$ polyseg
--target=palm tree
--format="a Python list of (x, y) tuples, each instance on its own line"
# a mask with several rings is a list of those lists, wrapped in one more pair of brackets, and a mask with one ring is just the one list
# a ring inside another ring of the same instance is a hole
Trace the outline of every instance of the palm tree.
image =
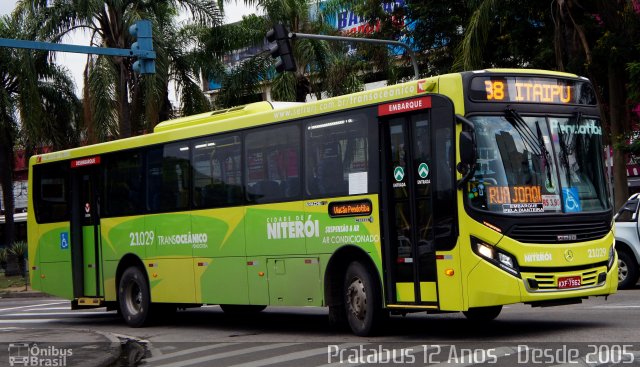
[(185, 50), (180, 50), (169, 43), (177, 41), (175, 37), (166, 37), (179, 34), (175, 20), (181, 10), (185, 10), (196, 25), (212, 27), (221, 23), (221, 13), (217, 2), (210, 0), (108, 0), (104, 1), (92, 0), (81, 1), (65, 0), (23, 0), (18, 3), (17, 11), (30, 14), (41, 22), (40, 35), (42, 39), (58, 42), (65, 35), (77, 29), (82, 29), (90, 33), (92, 46), (128, 49), (133, 41), (127, 29), (138, 19), (149, 19), (153, 21), (154, 47), (157, 53), (156, 66), (157, 73), (152, 76), (138, 76), (131, 71), (132, 59), (117, 57), (90, 56), (85, 71), (85, 88), (84, 93), (85, 115), (88, 125), (88, 141), (93, 142), (117, 136), (123, 138), (151, 127), (161, 119), (169, 116), (171, 108), (168, 102), (168, 85), (172, 77), (188, 95), (198, 91), (192, 87), (194, 81), (191, 76), (185, 79), (176, 76), (189, 76), (190, 71), (179, 71), (180, 67), (191, 66), (180, 62)]
[[(399, 79), (397, 61), (389, 57), (387, 47), (358, 44), (356, 53), (349, 52), (348, 44), (305, 39), (292, 40), (293, 52), (297, 66), (297, 71), (275, 74), (268, 50), (235, 66), (220, 77), (221, 87), (215, 103), (220, 107), (228, 107), (261, 99), (258, 94), (265, 84), (270, 84), (272, 98), (276, 100), (304, 102), (309, 93), (314, 94), (317, 99), (364, 90), (364, 80), (382, 76), (392, 84)], [(305, 0), (245, 0), (245, 4), (255, 6), (267, 15), (263, 17), (246, 17), (238, 24), (229, 26), (247, 34), (253, 29), (252, 38), (243, 40), (247, 43), (233, 46), (237, 49), (251, 45), (264, 46), (264, 34), (276, 23), (283, 23), (291, 32), (318, 34), (337, 35), (338, 31), (326, 21), (328, 16), (333, 16), (343, 7), (355, 8), (356, 0), (333, 0), (323, 3), (323, 7)], [(370, 7), (360, 7), (358, 11), (372, 21), (390, 21), (392, 16), (380, 14), (382, 10), (379, 3), (374, 7), (380, 11), (367, 11)], [(390, 35), (382, 31), (369, 36), (374, 38), (389, 39)], [(393, 27), (383, 27), (387, 32), (392, 29), (397, 30)], [(226, 48), (229, 52), (235, 48)]]
[[(307, 94), (314, 91), (314, 82), (313, 78), (316, 73), (324, 74), (326, 70), (326, 63), (329, 53), (327, 42), (303, 39), (295, 41), (292, 46), (297, 65), (297, 71), (289, 73), (275, 74), (272, 69), (268, 51), (262, 53), (233, 67), (220, 75), (213, 75), (221, 80), (222, 87), (215, 104), (222, 107), (245, 102), (249, 102), (259, 99), (256, 95), (267, 78), (271, 78), (272, 94), (273, 99), (288, 101), (304, 101)], [(282, 23), (292, 32), (317, 33), (327, 26), (320, 20), (310, 18), (310, 3), (305, 0), (245, 0), (246, 5), (255, 6), (267, 15), (261, 17), (255, 16), (244, 17), (241, 22), (212, 31), (205, 42), (208, 50), (222, 51), (227, 53), (249, 46), (263, 46), (266, 31), (277, 23)], [(220, 39), (232, 39), (234, 42), (211, 42)], [(233, 37), (219, 37), (222, 35), (233, 35)]]
[[(5, 244), (10, 246), (14, 240), (13, 217), (13, 167), (15, 146), (19, 143), (29, 151), (43, 145), (52, 146), (58, 148), (69, 147), (77, 144), (78, 130), (80, 123), (80, 105), (73, 92), (74, 88), (73, 83), (65, 70), (51, 63), (45, 52), (4, 48), (0, 48), (0, 161), (1, 173), (0, 186), (2, 186), (6, 225)], [(11, 17), (7, 16), (0, 17), (0, 38), (33, 40), (37, 24), (30, 18), (15, 14)]]

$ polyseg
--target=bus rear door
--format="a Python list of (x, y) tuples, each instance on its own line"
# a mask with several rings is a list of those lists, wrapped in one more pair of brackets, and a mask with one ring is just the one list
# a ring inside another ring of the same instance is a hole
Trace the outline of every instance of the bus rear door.
[(70, 243), (72, 262), (74, 298), (93, 297), (99, 297), (102, 293), (100, 282), (100, 224), (98, 202), (99, 167), (100, 157), (91, 157), (71, 161), (71, 239)]

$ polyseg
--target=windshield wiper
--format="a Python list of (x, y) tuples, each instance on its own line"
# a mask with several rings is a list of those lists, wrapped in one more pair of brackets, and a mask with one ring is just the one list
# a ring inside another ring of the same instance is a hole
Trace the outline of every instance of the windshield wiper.
[(505, 116), (506, 118), (518, 132), (522, 138), (523, 142), (528, 150), (538, 157), (542, 156), (545, 149), (543, 144), (541, 144), (539, 140), (518, 112), (512, 109), (508, 108), (505, 111)]
[(552, 184), (551, 169), (550, 165), (551, 157), (545, 145), (541, 129), (537, 120), (535, 121), (536, 131), (535, 135), (526, 122), (518, 112), (512, 109), (508, 108), (505, 111), (506, 118), (520, 134), (525, 145), (529, 145), (529, 149), (538, 157), (542, 158), (549, 183)]
[[(571, 181), (571, 171), (569, 161), (569, 155), (572, 155), (574, 148), (571, 143), (572, 138), (571, 129), (569, 129), (567, 133), (563, 132), (558, 124), (558, 133), (560, 149), (561, 150), (560, 163), (565, 167), (565, 171), (567, 176), (567, 181), (570, 185)], [(576, 121), (576, 129), (580, 124), (581, 119), (582, 121), (582, 113), (577, 110), (574, 114)]]

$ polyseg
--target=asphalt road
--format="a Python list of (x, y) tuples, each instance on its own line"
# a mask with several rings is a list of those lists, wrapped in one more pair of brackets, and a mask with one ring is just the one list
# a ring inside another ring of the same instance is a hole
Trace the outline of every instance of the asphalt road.
[(12, 331), (47, 330), (66, 331), (81, 338), (84, 329), (132, 340), (125, 348), (139, 358), (144, 354), (141, 364), (153, 366), (252, 366), (391, 365), (425, 365), (441, 363), (458, 366), (484, 365), (507, 366), (519, 365), (620, 366), (640, 365), (640, 287), (633, 290), (622, 291), (606, 300), (602, 298), (591, 298), (578, 305), (542, 308), (519, 305), (506, 306), (496, 321), (486, 325), (472, 325), (459, 313), (432, 315), (422, 313), (392, 317), (381, 336), (369, 338), (356, 337), (345, 331), (332, 330), (328, 325), (326, 308), (269, 308), (253, 317), (230, 317), (215, 306), (184, 310), (156, 326), (136, 329), (127, 327), (116, 313), (102, 309), (71, 311), (68, 301), (51, 298), (25, 299), (0, 299), (0, 332), (4, 331), (3, 341), (10, 341)]

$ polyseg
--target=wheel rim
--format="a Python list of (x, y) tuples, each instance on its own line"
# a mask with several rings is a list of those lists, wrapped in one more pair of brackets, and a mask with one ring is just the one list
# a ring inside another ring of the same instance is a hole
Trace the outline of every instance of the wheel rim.
[(360, 278), (355, 277), (347, 289), (347, 302), (350, 312), (356, 319), (360, 320), (364, 320), (366, 316), (366, 309), (367, 299), (364, 284)]
[(618, 276), (619, 282), (621, 282), (625, 280), (628, 274), (628, 268), (626, 262), (625, 262), (620, 259), (618, 259), (618, 270), (619, 268)]
[(130, 314), (138, 314), (142, 309), (142, 290), (136, 282), (131, 282), (128, 286), (126, 292), (126, 304)]

